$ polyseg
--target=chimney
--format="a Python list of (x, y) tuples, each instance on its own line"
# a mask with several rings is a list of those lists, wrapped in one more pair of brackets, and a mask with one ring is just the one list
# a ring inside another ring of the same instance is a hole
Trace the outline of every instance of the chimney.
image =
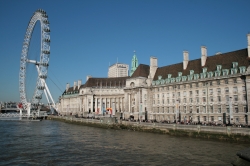
[(248, 46), (248, 57), (250, 57), (250, 32), (248, 35), (247, 33)]
[(74, 81), (74, 91), (76, 89), (77, 83), (78, 82)]
[(153, 79), (156, 71), (158, 67), (158, 63), (157, 65), (158, 61), (157, 58), (152, 56), (150, 58), (150, 70), (149, 77)]
[(90, 77), (91, 78), (93, 77), (91, 75), (87, 75), (86, 79), (86, 83)]
[(78, 88), (79, 90), (82, 83), (82, 81), (80, 80), (78, 80)]
[(205, 46), (201, 46), (201, 66), (205, 66), (206, 61), (207, 57), (207, 48)]
[(66, 92), (67, 92), (70, 86), (70, 84), (68, 82), (66, 85)]
[(187, 70), (186, 69), (188, 65), (189, 58), (189, 54), (188, 51), (183, 51), (183, 70)]

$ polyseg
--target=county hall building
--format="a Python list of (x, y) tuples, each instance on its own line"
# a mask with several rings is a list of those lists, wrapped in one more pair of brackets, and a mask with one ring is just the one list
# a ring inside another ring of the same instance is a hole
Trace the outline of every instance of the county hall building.
[(177, 121), (181, 122), (222, 123), (223, 121), (227, 123), (233, 123), (248, 124), (250, 97), (250, 33), (247, 36), (247, 48), (224, 53), (218, 53), (214, 55), (208, 56), (206, 47), (202, 45), (200, 59), (190, 60), (188, 51), (183, 51), (183, 62), (167, 66), (159, 67), (157, 57), (150, 57), (150, 65), (139, 64), (135, 54), (132, 59), (130, 76), (121, 77), (95, 78), (88, 76), (84, 85), (80, 80), (74, 83), (74, 86), (66, 85), (66, 89), (60, 98), (59, 107), (60, 114), (79, 114), (91, 116), (96, 116), (101, 115), (106, 108), (112, 108), (112, 114), (127, 119), (133, 117), (134, 119), (176, 122)]

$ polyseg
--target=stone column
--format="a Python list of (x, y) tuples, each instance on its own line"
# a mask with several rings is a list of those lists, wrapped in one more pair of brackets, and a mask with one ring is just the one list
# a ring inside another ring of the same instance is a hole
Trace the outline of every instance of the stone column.
[(93, 113), (93, 96), (91, 94), (91, 113)]
[(128, 112), (131, 113), (131, 94), (128, 94), (128, 103), (129, 109), (128, 107)]
[(95, 99), (95, 114), (97, 111), (97, 101), (98, 101), (96, 96)]

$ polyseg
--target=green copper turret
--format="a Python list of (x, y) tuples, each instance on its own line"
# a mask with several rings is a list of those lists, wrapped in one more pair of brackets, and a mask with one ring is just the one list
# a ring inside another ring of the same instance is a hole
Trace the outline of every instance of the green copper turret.
[(132, 75), (137, 68), (138, 66), (138, 60), (136, 56), (136, 52), (134, 50), (134, 53), (131, 64), (130, 76), (132, 76)]

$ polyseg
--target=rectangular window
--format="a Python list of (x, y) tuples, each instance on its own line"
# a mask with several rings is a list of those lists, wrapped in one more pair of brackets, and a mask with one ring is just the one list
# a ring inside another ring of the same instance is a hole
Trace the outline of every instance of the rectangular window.
[(199, 90), (196, 90), (196, 95), (199, 95)]
[(206, 116), (203, 117), (204, 121), (206, 121)]
[(214, 116), (211, 116), (211, 121), (214, 121)]
[(180, 97), (180, 92), (176, 93), (178, 94), (178, 97)]
[(229, 97), (230, 96), (226, 95), (226, 101), (229, 102)]
[(192, 113), (192, 106), (190, 106), (190, 113)]
[(175, 99), (172, 99), (172, 103), (175, 103)]
[(236, 78), (232, 80), (234, 81), (232, 82), (237, 83), (237, 79)]
[(238, 101), (238, 96), (236, 95), (234, 95), (234, 100), (235, 102)]
[(199, 97), (196, 97), (196, 102), (199, 103)]
[(210, 112), (213, 113), (213, 106), (210, 106)]
[(167, 99), (167, 104), (169, 104), (169, 99)]
[(190, 90), (189, 95), (192, 96), (192, 91), (191, 92)]
[(184, 91), (183, 94), (184, 97), (186, 97), (186, 91)]
[(185, 99), (184, 97), (183, 102), (186, 103), (186, 98)]
[(225, 84), (228, 84), (228, 79), (225, 79)]
[(185, 114), (187, 110), (185, 109), (187, 109), (185, 105), (184, 108), (184, 112)]
[(218, 121), (222, 121), (222, 117), (220, 115), (218, 118)]
[(233, 93), (237, 93), (238, 92), (237, 87), (233, 87)]
[(199, 113), (199, 107), (196, 107), (197, 113)]
[(218, 106), (218, 113), (221, 113), (221, 106)]
[(192, 103), (193, 102), (192, 98), (189, 98), (189, 102)]
[(203, 97), (203, 102), (206, 102), (206, 97)]
[(192, 84), (190, 84), (190, 88), (192, 88)]
[(219, 102), (221, 102), (221, 96), (217, 96), (218, 103)]
[(170, 109), (169, 111), (169, 107), (167, 107), (167, 113), (169, 113)]
[(202, 91), (203, 95), (206, 95), (206, 90), (204, 88)]
[(228, 106), (226, 109), (227, 114), (228, 113), (230, 113), (230, 110)]
[(203, 106), (203, 113), (206, 113), (206, 106)]
[(212, 95), (213, 93), (213, 89), (209, 89), (209, 94)]
[(213, 96), (210, 96), (210, 102), (213, 102)]
[(217, 85), (220, 85), (220, 80), (217, 80)]
[(219, 88), (217, 88), (217, 93), (220, 94), (221, 94), (221, 89)]
[(239, 107), (235, 107), (235, 113), (239, 113), (238, 108)]
[(225, 89), (225, 93), (229, 93), (229, 88), (227, 86)]

